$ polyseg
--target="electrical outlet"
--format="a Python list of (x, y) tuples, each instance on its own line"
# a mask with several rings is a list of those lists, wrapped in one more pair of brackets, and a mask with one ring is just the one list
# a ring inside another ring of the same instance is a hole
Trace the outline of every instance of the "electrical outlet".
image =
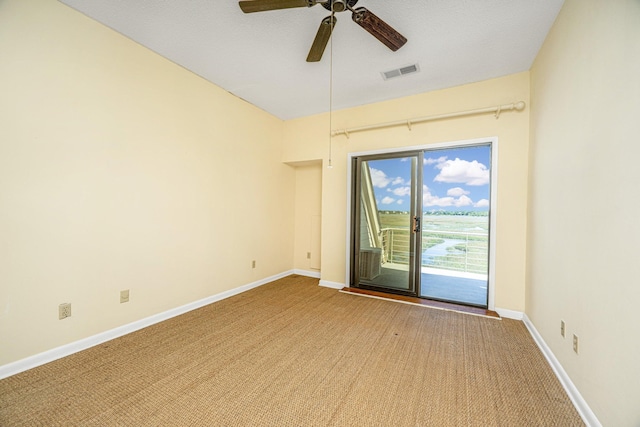
[(129, 290), (122, 290), (120, 293), (120, 303), (124, 303), (129, 302)]
[(254, 259), (252, 262), (252, 268), (254, 268), (255, 270), (256, 266), (256, 262)]
[(565, 320), (561, 320), (560, 327), (560, 332), (562, 337), (565, 338), (566, 330)]
[(61, 320), (71, 316), (71, 304), (69, 303), (64, 303), (59, 305), (59, 320)]
[(311, 259), (311, 252), (307, 252), (307, 259)]
[(577, 354), (579, 354), (579, 339), (577, 335), (573, 334), (573, 351)]

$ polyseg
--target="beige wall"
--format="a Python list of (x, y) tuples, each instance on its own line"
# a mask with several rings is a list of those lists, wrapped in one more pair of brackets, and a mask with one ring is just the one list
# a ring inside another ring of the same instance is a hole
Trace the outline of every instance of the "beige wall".
[[(640, 238), (639, 159), (640, 155), (640, 4), (637, 0), (567, 0), (532, 69), (531, 152), (528, 251), (528, 287), (526, 312), (602, 424), (606, 426), (640, 426), (640, 322), (637, 317), (640, 295), (637, 242)], [(579, 335), (580, 354), (572, 353), (572, 334)], [(566, 320), (568, 337), (564, 339), (559, 334), (560, 319)]]
[[(245, 284), (289, 270), (293, 267), (293, 224), (295, 170), (281, 162), (282, 122), (54, 0), (5, 0), (0, 3), (0, 307), (0, 365), (5, 364)], [(57, 319), (58, 304), (71, 301), (73, 317), (61, 321)], [(130, 289), (131, 302), (119, 305), (119, 290)], [(250, 268), (254, 258), (258, 268)]]
[(295, 226), (294, 263), (294, 268), (314, 274), (319, 274), (321, 258), (321, 230), (322, 166), (320, 161), (296, 165), (295, 212)]
[[(322, 280), (345, 285), (346, 269), (347, 178), (347, 153), (412, 146), (496, 136), (499, 140), (499, 159), (497, 231), (496, 307), (524, 311), (525, 303), (525, 252), (529, 118), (528, 110), (520, 113), (503, 113), (498, 121), (491, 115), (478, 116), (434, 122), (414, 126), (411, 132), (404, 127), (353, 134), (349, 140), (343, 136), (332, 138), (333, 169), (324, 168), (322, 176)], [(529, 102), (529, 73), (521, 73), (512, 76), (335, 112), (333, 118), (333, 128), (337, 129), (498, 105), (519, 101)], [(321, 159), (326, 162), (329, 150), (329, 128), (328, 115), (324, 114), (285, 122), (283, 159), (288, 162), (307, 161)]]

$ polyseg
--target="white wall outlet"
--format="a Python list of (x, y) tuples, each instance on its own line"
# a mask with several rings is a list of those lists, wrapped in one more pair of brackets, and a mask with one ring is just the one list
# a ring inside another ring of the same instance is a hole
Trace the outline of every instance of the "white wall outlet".
[(579, 354), (579, 339), (577, 335), (573, 334), (573, 351), (577, 354)]
[(120, 303), (124, 303), (129, 302), (129, 290), (124, 290), (120, 291)]
[(69, 303), (64, 303), (59, 305), (59, 320), (61, 320), (71, 316), (71, 304)]
[(560, 325), (560, 333), (563, 338), (565, 338), (566, 332), (566, 328), (565, 321), (563, 320), (561, 320)]

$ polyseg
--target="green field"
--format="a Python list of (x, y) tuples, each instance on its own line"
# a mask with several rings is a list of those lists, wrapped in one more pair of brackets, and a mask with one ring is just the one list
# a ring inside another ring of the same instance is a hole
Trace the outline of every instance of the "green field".
[[(430, 230), (447, 231), (470, 232), (488, 232), (489, 224), (488, 225), (489, 216), (483, 216), (443, 215), (445, 214), (436, 215), (426, 214), (423, 217), (423, 228)], [(408, 213), (392, 213), (380, 211), (380, 220), (383, 228), (406, 228), (410, 227), (410, 218)]]

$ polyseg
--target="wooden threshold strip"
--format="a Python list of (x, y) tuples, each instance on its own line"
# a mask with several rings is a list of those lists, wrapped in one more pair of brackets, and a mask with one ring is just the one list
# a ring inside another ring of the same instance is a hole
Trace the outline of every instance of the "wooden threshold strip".
[(449, 303), (426, 299), (393, 294), (370, 290), (346, 287), (341, 290), (341, 292), (378, 298), (401, 302), (433, 308), (452, 311), (498, 319), (501, 319), (500, 315), (494, 311), (481, 308)]

